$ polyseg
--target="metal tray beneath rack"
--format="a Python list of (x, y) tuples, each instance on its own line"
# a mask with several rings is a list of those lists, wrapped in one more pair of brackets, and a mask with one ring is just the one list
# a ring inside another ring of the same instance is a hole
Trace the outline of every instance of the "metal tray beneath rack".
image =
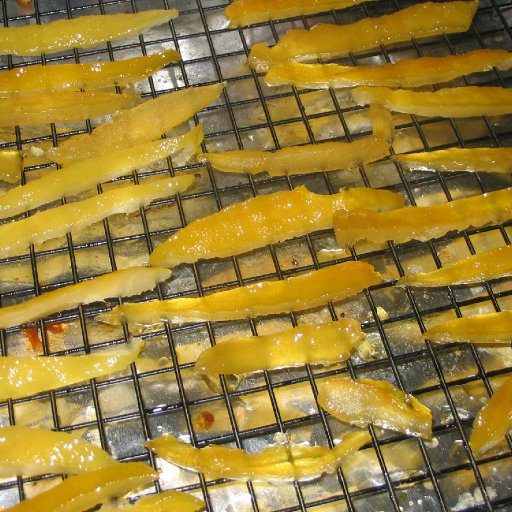
[[(57, 391), (0, 404), (0, 424), (36, 425), (75, 433), (103, 446), (121, 461), (143, 460), (162, 470), (157, 489), (176, 488), (194, 493), (213, 511), (342, 511), (487, 510), (512, 509), (512, 458), (510, 438), (492, 453), (475, 459), (467, 443), (474, 416), (495, 386), (512, 372), (511, 347), (488, 349), (466, 345), (434, 346), (421, 340), (421, 332), (436, 319), (512, 308), (511, 279), (502, 279), (478, 285), (420, 291), (393, 287), (396, 278), (405, 273), (432, 269), (466, 255), (510, 243), (512, 223), (456, 233), (428, 243), (387, 244), (384, 248), (362, 243), (351, 252), (340, 251), (331, 231), (323, 231), (232, 258), (176, 267), (170, 281), (137, 300), (203, 294), (260, 280), (287, 276), (354, 258), (371, 262), (387, 281), (357, 297), (317, 310), (245, 321), (171, 326), (162, 324), (141, 335), (147, 342), (141, 359), (126, 372)], [(181, 16), (136, 38), (44, 57), (45, 63), (117, 60), (175, 47), (184, 59), (135, 86), (136, 91), (151, 97), (177, 88), (227, 81), (223, 97), (195, 117), (205, 129), (204, 150), (274, 148), (320, 140), (352, 140), (370, 132), (367, 111), (351, 104), (349, 92), (295, 90), (289, 87), (270, 88), (244, 64), (251, 45), (261, 41), (272, 44), (290, 28), (307, 28), (321, 22), (346, 23), (395, 11), (412, 2), (382, 0), (343, 10), (229, 30), (223, 12), (227, 0), (36, 0), (26, 9), (13, 0), (1, 2), (3, 24), (10, 26), (92, 14), (141, 11), (152, 8), (178, 8)], [(198, 180), (194, 189), (174, 199), (161, 200), (135, 214), (112, 217), (89, 230), (32, 249), (27, 255), (0, 262), (0, 305), (20, 302), (36, 294), (109, 271), (147, 262), (150, 250), (182, 225), (247, 197), (303, 186), (318, 193), (332, 193), (345, 186), (369, 186), (402, 192), (408, 204), (425, 205), (510, 187), (511, 176), (406, 172), (389, 160), (353, 170), (283, 178), (221, 174), (199, 163), (182, 166), (169, 161), (169, 173), (193, 173)], [(371, 428), (372, 444), (343, 465), (338, 473), (309, 483), (280, 485), (209, 480), (161, 461), (145, 450), (142, 441), (170, 432), (201, 447), (212, 441), (256, 451), (287, 436), (298, 442), (332, 446), (348, 428), (323, 412), (315, 403), (316, 382), (335, 374), (386, 379), (411, 392), (434, 411), (434, 439), (428, 442)], [(198, 352), (226, 336), (269, 332), (299, 323), (325, 320), (347, 315), (360, 320), (368, 339), (347, 365), (325, 368), (304, 367), (254, 374), (236, 386), (228, 379), (221, 379), (219, 392), (213, 392), (192, 371)], [(115, 301), (84, 306), (22, 329), (14, 328), (0, 332), (1, 354), (23, 354), (31, 347), (39, 354), (78, 353), (126, 342), (133, 332), (96, 323), (94, 315), (115, 305)], [(341, 60), (352, 64), (383, 63), (411, 57), (459, 53), (483, 47), (512, 49), (512, 3), (508, 0), (482, 0), (470, 32), (395, 45)], [(460, 147), (512, 145), (512, 117), (435, 119), (395, 114), (394, 152)], [(26, 148), (57, 144), (64, 136), (92, 129), (90, 121), (71, 125), (0, 131), (0, 146)], [(55, 482), (56, 476), (0, 480), (0, 506), (7, 507)], [(512, 73), (492, 71), (457, 80), (457, 84), (512, 85)], [(32, 179), (49, 168), (33, 151), (31, 166), (25, 169), (24, 180)], [(40, 63), (42, 58), (0, 57), (3, 70), (29, 62)], [(160, 165), (126, 179), (141, 180), (164, 168)]]

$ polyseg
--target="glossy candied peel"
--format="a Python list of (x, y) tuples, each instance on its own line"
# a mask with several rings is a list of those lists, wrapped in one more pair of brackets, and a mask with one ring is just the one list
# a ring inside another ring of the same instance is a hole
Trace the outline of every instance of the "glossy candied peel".
[(392, 159), (401, 164), (404, 168), (409, 170), (451, 172), (459, 171), (472, 172), (507, 173), (512, 172), (512, 148), (507, 147), (505, 148), (451, 148), (444, 150), (393, 155)]
[(85, 191), (100, 184), (130, 173), (137, 169), (154, 164), (180, 151), (188, 157), (197, 151), (203, 139), (202, 125), (198, 125), (183, 136), (142, 143), (126, 149), (114, 150), (109, 153), (72, 164), (65, 170), (56, 170), (48, 173), (37, 179), (32, 180), (28, 183), (8, 190), (0, 199), (0, 218), (10, 217), (59, 199)]
[(168, 279), (172, 273), (169, 269), (157, 268), (132, 267), (105, 274), (98, 277), (75, 284), (62, 287), (42, 294), (22, 303), (0, 308), (0, 328), (6, 328), (43, 318), (51, 314), (74, 308), (80, 305), (103, 300), (110, 297), (124, 297), (132, 295), (136, 295), (148, 290), (152, 290), (157, 284)]
[(319, 230), (332, 228), (333, 212), (340, 210), (350, 210), (358, 208), (365, 208), (381, 210), (403, 207), (403, 198), (400, 194), (389, 191), (366, 188), (357, 188), (343, 190), (337, 194), (322, 195), (313, 193), (302, 186), (290, 191), (282, 191), (266, 195), (261, 195), (229, 206), (215, 213), (196, 220), (174, 234), (161, 244), (157, 246), (150, 256), (149, 263), (153, 266), (173, 266), (183, 263), (192, 263), (202, 259), (227, 257)]
[(39, 244), (44, 242), (84, 228), (109, 216), (119, 213), (129, 213), (158, 199), (170, 196), (183, 191), (190, 187), (194, 182), (194, 177), (190, 175), (183, 175), (175, 178), (157, 178), (148, 180), (141, 184), (125, 186), (99, 194), (83, 200), (70, 203), (37, 213), (29, 217), (13, 222), (0, 225), (0, 237), (3, 241), (0, 251), (0, 258), (5, 258), (22, 254), (28, 251), (30, 244)]
[(359, 427), (363, 427), (369, 424), (428, 439), (432, 437), (432, 412), (414, 397), (397, 388), (387, 381), (368, 379), (356, 379), (334, 378), (326, 381), (317, 382), (318, 394), (317, 400), (320, 406), (335, 417), (343, 421)]
[(459, 55), (451, 55), (436, 57), (424, 57), (405, 59), (392, 63), (387, 63), (380, 65), (367, 65), (347, 66), (335, 64), (309, 64), (294, 62), (287, 62), (271, 67), (264, 78), (266, 85), (273, 86), (292, 85), (297, 87), (311, 89), (343, 88), (359, 86), (381, 86), (401, 88), (412, 88), (430, 84), (447, 82), (462, 76), (491, 70), (495, 67), (501, 70), (511, 69), (512, 65), (512, 53), (505, 50), (481, 49)]
[(60, 143), (58, 147), (48, 149), (46, 153), (48, 158), (63, 166), (69, 165), (73, 162), (109, 153), (116, 149), (129, 148), (137, 144), (158, 139), (170, 130), (191, 118), (199, 111), (217, 99), (223, 91), (225, 84), (220, 83), (196, 87), (191, 87), (161, 95), (154, 99), (146, 100), (136, 107), (119, 113), (111, 120), (102, 124), (89, 133), (76, 135)]
[(16, 475), (25, 477), (50, 473), (77, 474), (87, 471), (91, 471), (119, 464), (112, 456), (97, 446), (69, 433), (53, 431), (41, 428), (34, 428), (18, 425), (0, 427), (0, 476), (5, 479)]
[(275, 333), (257, 336), (231, 339), (218, 343), (202, 352), (196, 361), (195, 368), (197, 372), (208, 375), (231, 374), (242, 374), (262, 370), (310, 364), (330, 365), (344, 361), (349, 357), (353, 349), (364, 337), (358, 321), (345, 318), (334, 322), (321, 324), (303, 325)]
[(187, 443), (182, 442), (172, 435), (161, 436), (145, 443), (147, 447), (161, 457), (178, 466), (191, 470), (204, 473), (212, 477), (262, 481), (290, 481), (297, 480), (306, 481), (318, 478), (324, 474), (334, 473), (346, 457), (371, 440), (369, 434), (361, 432), (352, 432), (344, 435), (340, 443), (331, 449), (325, 447), (290, 444), (270, 446), (258, 453), (249, 453), (240, 449), (221, 445), (209, 445), (203, 449), (198, 449)]
[(126, 501), (113, 503), (106, 503), (100, 508), (100, 512), (197, 512), (204, 510), (205, 506), (204, 502), (188, 493), (171, 490), (172, 491), (163, 491), (157, 494), (150, 495), (146, 495), (137, 500), (134, 504), (130, 504)]
[(252, 150), (237, 150), (218, 153), (206, 153), (202, 155), (203, 159), (209, 162), (213, 169), (224, 172), (257, 174), (265, 171), (271, 176), (281, 176), (291, 174), (307, 174), (311, 173), (350, 169), (388, 157), (393, 135), (393, 126), (390, 111), (375, 105), (369, 108), (373, 126), (373, 134), (368, 137), (363, 137), (350, 142), (342, 141), (334, 141), (285, 147), (274, 151)]
[(90, 379), (111, 374), (123, 370), (136, 360), (143, 344), (139, 341), (133, 341), (127, 346), (119, 347), (98, 353), (75, 356), (71, 355), (59, 356), (0, 356), (0, 400), (16, 399), (78, 383)]
[(115, 470), (109, 467), (76, 475), (51, 488), (23, 501), (8, 510), (14, 512), (83, 512), (111, 499), (121, 496), (145, 486), (158, 479), (158, 474), (153, 468), (142, 462), (126, 462), (116, 466)]
[(11, 149), (5, 149), (0, 152), (0, 180), (12, 184), (20, 183), (23, 167), (23, 155), (22, 151)]
[(100, 321), (112, 324), (119, 324), (123, 322), (134, 324), (149, 325), (164, 321), (179, 324), (193, 322), (230, 320), (255, 317), (279, 313), (285, 313), (318, 307), (331, 302), (335, 302), (356, 294), (365, 288), (382, 283), (382, 277), (367, 263), (360, 261), (350, 261), (345, 263), (329, 266), (282, 280), (257, 282), (241, 287), (216, 292), (202, 297), (169, 299), (140, 303), (126, 303), (96, 317)]
[(110, 92), (94, 91), (61, 91), (57, 94), (44, 92), (31, 95), (0, 97), (0, 127), (10, 127), (20, 125), (26, 126), (49, 123), (64, 123), (96, 118), (125, 109), (133, 107), (140, 102), (139, 96), (132, 94), (119, 94)]
[(444, 88), (431, 92), (422, 92), (399, 89), (392, 89), (384, 87), (372, 87), (363, 86), (352, 89), (352, 97), (358, 105), (364, 105), (377, 103), (393, 111), (430, 117), (443, 117), (462, 118), (478, 116), (494, 116), (512, 113), (512, 89), (500, 87), (472, 86)]
[(151, 27), (165, 23), (177, 17), (179, 13), (174, 9), (156, 9), (132, 13), (127, 13), (103, 15), (82, 16), (72, 19), (62, 19), (47, 23), (22, 25), (14, 27), (0, 27), (0, 54), (8, 54), (22, 56), (39, 55), (43, 53), (54, 53), (73, 48), (88, 48), (103, 42), (126, 37), (137, 36)]
[(51, 91), (97, 89), (124, 85), (140, 81), (152, 75), (165, 66), (180, 59), (180, 53), (174, 50), (165, 50), (154, 54), (110, 62), (90, 62), (75, 64), (36, 65), (19, 67), (0, 73), (0, 96), (18, 95), (37, 94)]
[(360, 52), (377, 48), (383, 44), (391, 44), (418, 38), (429, 37), (442, 34), (464, 32), (468, 30), (478, 6), (478, 1), (450, 1), (441, 3), (428, 2), (411, 6), (397, 12), (376, 18), (369, 17), (348, 25), (319, 24), (308, 30), (290, 30), (271, 48), (262, 43), (253, 45), (248, 58), (248, 65), (258, 71), (266, 71), (274, 65), (288, 61), (313, 61), (319, 58), (326, 60), (348, 56), (352, 52)]
[(458, 318), (439, 323), (428, 329), (423, 335), (424, 338), (434, 342), (446, 343), (457, 342), (465, 342), (490, 345), (501, 344), (505, 344), (510, 345), (512, 341), (512, 311), (504, 311), (500, 312), (481, 314)]
[(480, 455), (490, 450), (503, 441), (505, 436), (512, 428), (512, 377), (508, 377), (489, 399), (482, 409), (478, 413), (473, 423), (473, 427), (470, 438), (470, 444), (471, 448), (475, 454)]
[(350, 212), (337, 211), (334, 215), (334, 227), (337, 240), (341, 246), (349, 245), (364, 239), (378, 244), (390, 241), (397, 243), (403, 243), (412, 240), (425, 241), (439, 237), (453, 231), (458, 231), (471, 227), (481, 227), (491, 223), (500, 223), (510, 219), (512, 215), (512, 189), (501, 190), (436, 205), (422, 207), (410, 206), (385, 212), (374, 212), (370, 210), (361, 210)]

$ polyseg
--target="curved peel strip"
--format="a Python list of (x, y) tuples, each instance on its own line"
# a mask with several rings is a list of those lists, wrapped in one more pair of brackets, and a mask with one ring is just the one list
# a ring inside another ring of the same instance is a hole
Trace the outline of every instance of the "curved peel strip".
[(2, 242), (0, 249), (0, 258), (5, 258), (22, 254), (27, 251), (31, 244), (38, 244), (46, 241), (86, 227), (107, 217), (119, 213), (129, 213), (158, 199), (170, 196), (183, 191), (190, 187), (194, 182), (194, 177), (189, 174), (174, 178), (163, 178), (148, 180), (144, 184), (126, 186), (96, 195), (84, 200), (70, 203), (48, 210), (37, 213), (32, 216), (13, 222), (0, 225), (0, 238)]
[(143, 496), (132, 505), (128, 505), (127, 502), (113, 504), (108, 503), (99, 508), (100, 512), (174, 512), (198, 512), (206, 507), (204, 502), (188, 493), (170, 490), (156, 494)]
[(372, 104), (376, 103), (393, 111), (430, 117), (444, 117), (461, 118), (479, 116), (494, 116), (512, 113), (512, 89), (497, 87), (473, 86), (445, 88), (432, 92), (420, 92), (398, 89), (391, 89), (383, 87), (369, 87), (363, 86), (352, 89), (352, 97), (358, 105)]
[(12, 189), (0, 197), (0, 218), (10, 217), (53, 201), (85, 191), (102, 183), (130, 173), (139, 168), (153, 164), (170, 156), (182, 150), (188, 154), (194, 153), (199, 147), (203, 139), (203, 131), (200, 124), (182, 136), (143, 143), (126, 149), (114, 150), (107, 154), (72, 164), (64, 170), (57, 170), (47, 173), (43, 177), (33, 180), (26, 184)]
[(109, 375), (122, 370), (135, 361), (142, 347), (142, 342), (133, 340), (129, 345), (107, 350), (99, 353), (75, 356), (0, 356), (0, 400), (15, 399), (24, 397), (74, 384), (98, 377)]
[(20, 503), (9, 509), (10, 512), (32, 512), (36, 511), (55, 512), (81, 512), (91, 509), (97, 505), (117, 497), (122, 496), (141, 487), (145, 486), (158, 479), (158, 473), (143, 462), (128, 462), (118, 464), (114, 470), (110, 467), (70, 477), (54, 487)]
[(364, 338), (358, 321), (351, 319), (342, 319), (335, 322), (322, 324), (304, 325), (267, 335), (226, 340), (200, 353), (195, 366), (196, 371), (208, 375), (231, 374), (242, 374), (262, 370), (310, 364), (317, 364), (328, 365), (338, 363), (347, 359), (355, 345)]
[(74, 64), (63, 64), (19, 67), (0, 73), (0, 95), (4, 96), (21, 94), (25, 95), (52, 91), (54, 92), (66, 89), (78, 90), (85, 89), (97, 89), (124, 85), (137, 82), (153, 74), (165, 66), (180, 59), (180, 53), (174, 50), (166, 50), (147, 56), (136, 57), (114, 62), (98, 62)]
[(192, 263), (202, 259), (226, 257), (246, 252), (267, 245), (310, 233), (317, 230), (332, 228), (333, 212), (340, 210), (348, 210), (360, 208), (378, 209), (399, 208), (403, 205), (403, 196), (390, 191), (365, 188), (357, 188), (344, 190), (337, 194), (327, 195), (314, 194), (302, 186), (290, 191), (284, 191), (255, 197), (227, 207), (215, 213), (196, 220), (174, 234), (156, 248), (150, 256), (149, 261), (152, 266), (173, 266), (183, 263)]
[(445, 343), (465, 342), (490, 345), (503, 344), (510, 345), (512, 341), (512, 311), (503, 311), (494, 313), (481, 314), (449, 320), (435, 325), (426, 331), (423, 335), (424, 338), (434, 342)]
[(352, 52), (360, 52), (376, 48), (383, 44), (392, 44), (416, 38), (430, 37), (436, 35), (463, 32), (468, 31), (479, 2), (471, 1), (453, 1), (440, 3), (428, 2), (415, 5), (394, 13), (375, 18), (365, 18), (352, 24), (344, 25), (318, 24), (309, 30), (289, 30), (274, 47), (269, 47), (262, 43), (258, 43), (253, 46), (248, 57), (248, 65), (258, 71), (267, 71), (271, 66), (288, 61), (313, 61), (317, 59), (333, 59), (347, 56)]
[(286, 147), (275, 151), (249, 150), (237, 150), (220, 153), (206, 153), (201, 156), (209, 162), (215, 170), (226, 172), (258, 174), (265, 171), (271, 176), (281, 176), (289, 174), (303, 174), (350, 169), (388, 157), (392, 139), (392, 121), (390, 112), (377, 106), (371, 106), (370, 113), (374, 127), (374, 132), (372, 136), (360, 138), (350, 142), (326, 142)]
[(68, 165), (73, 162), (101, 155), (108, 154), (114, 150), (128, 148), (140, 143), (157, 139), (168, 131), (184, 122), (218, 98), (224, 88), (223, 82), (206, 86), (192, 87), (168, 93), (146, 101), (134, 108), (120, 113), (111, 120), (95, 128), (91, 134), (82, 134), (74, 136), (60, 144), (59, 147), (51, 148), (47, 151), (47, 157), (63, 166)]
[(26, 477), (48, 473), (65, 474), (74, 474), (95, 470), (114, 465), (119, 464), (113, 457), (99, 447), (82, 439), (67, 433), (16, 425), (0, 427), (0, 477), (5, 478), (16, 476), (22, 476)]
[(79, 92), (75, 91), (61, 91), (57, 94), (51, 93), (40, 93), (29, 95), (5, 97), (0, 98), (0, 126), (7, 127), (22, 125), (31, 125), (49, 123), (63, 123), (96, 118), (121, 110), (133, 107), (140, 102), (139, 96), (132, 94), (127, 95), (108, 92), (92, 91)]
[(42, 294), (22, 303), (0, 308), (0, 328), (5, 328), (25, 323), (42, 318), (54, 313), (74, 308), (80, 305), (103, 300), (110, 297), (123, 297), (140, 294), (145, 291), (153, 289), (157, 283), (164, 281), (170, 277), (171, 271), (167, 269), (157, 268), (132, 267), (105, 274), (90, 280), (67, 286)]
[(350, 212), (339, 211), (335, 213), (333, 222), (337, 241), (342, 246), (351, 245), (360, 240), (368, 240), (374, 243), (384, 243), (391, 240), (397, 243), (402, 243), (412, 240), (426, 241), (442, 236), (451, 231), (459, 231), (471, 227), (481, 227), (491, 223), (499, 223), (509, 220), (512, 216), (512, 189), (504, 189), (497, 191), (436, 205), (422, 207), (408, 206), (394, 210), (382, 212), (374, 212), (370, 210), (362, 210)]
[(425, 287), (446, 286), (462, 284), (469, 284), (502, 277), (512, 276), (512, 244), (504, 247), (500, 247), (472, 255), (447, 265), (442, 268), (429, 272), (413, 274), (401, 277), (396, 284), (399, 286), (410, 286)]
[(177, 439), (171, 435), (162, 436), (145, 443), (147, 447), (159, 456), (180, 467), (205, 474), (215, 478), (229, 478), (243, 480), (270, 481), (290, 481), (297, 480), (306, 481), (315, 479), (327, 473), (334, 473), (345, 457), (356, 451), (371, 440), (369, 434), (360, 432), (346, 433), (341, 442), (332, 449), (319, 446), (287, 445), (276, 445), (266, 448), (258, 453), (249, 453), (240, 449), (219, 445), (210, 445), (202, 449), (198, 449)]
[(151, 27), (165, 23), (177, 17), (179, 12), (174, 9), (167, 10), (155, 9), (135, 13), (83, 16), (73, 19), (64, 19), (42, 24), (0, 28), (0, 54), (8, 54), (22, 56), (38, 55), (42, 53), (54, 53), (73, 48), (88, 48), (103, 42), (110, 41), (121, 38), (137, 36)]
[(362, 428), (369, 424), (428, 439), (432, 437), (432, 416), (431, 411), (414, 397), (405, 393), (386, 381), (367, 379), (355, 379), (336, 378), (318, 383), (318, 403), (321, 407), (340, 420)]
[(494, 393), (476, 416), (473, 425), (473, 429), (470, 438), (470, 446), (474, 453), (481, 454), (491, 449), (504, 439), (505, 435), (512, 429), (512, 378), (508, 378), (502, 384)]
[(126, 303), (98, 316), (97, 320), (112, 324), (119, 324), (124, 321), (135, 324), (149, 325), (163, 321), (179, 324), (190, 322), (230, 320), (303, 310), (318, 307), (329, 302), (335, 302), (356, 294), (368, 287), (382, 283), (382, 278), (371, 265), (360, 261), (350, 261), (276, 281), (263, 281), (236, 288), (213, 293), (203, 297), (181, 298), (141, 303)]
[(400, 88), (412, 88), (430, 84), (447, 82), (462, 76), (492, 70), (495, 66), (499, 69), (510, 69), (512, 65), (512, 53), (505, 50), (480, 49), (460, 55), (451, 55), (439, 57), (424, 57), (401, 60), (395, 63), (389, 63), (373, 66), (344, 66), (336, 64), (306, 64), (294, 62), (288, 62), (276, 65), (269, 70), (264, 79), (265, 83), (270, 86), (290, 85), (302, 88), (312, 89), (343, 88), (359, 86), (382, 86)]
[(458, 171), (475, 172), (508, 173), (512, 172), (512, 148), (453, 148), (435, 151), (393, 155), (392, 158), (408, 170), (414, 170), (427, 171), (436, 170), (440, 172), (453, 172)]
[(15, 184), (21, 181), (23, 166), (23, 155), (21, 151), (8, 149), (0, 151), (0, 180), (4, 181), (11, 184)]
[(225, 17), (229, 20), (229, 28), (235, 28), (263, 22), (273, 20), (308, 15), (333, 10), (338, 10), (354, 6), (369, 0), (324, 0), (320, 1), (316, 0), (236, 0), (227, 6), (224, 12)]

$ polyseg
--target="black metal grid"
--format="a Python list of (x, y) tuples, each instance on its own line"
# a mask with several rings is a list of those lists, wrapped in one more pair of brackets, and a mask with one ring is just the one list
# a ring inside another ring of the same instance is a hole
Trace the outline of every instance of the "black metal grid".
[[(510, 242), (511, 223), (470, 230), (427, 243), (390, 244), (386, 247), (358, 246), (350, 254), (326, 256), (325, 250), (335, 247), (333, 233), (325, 231), (216, 263), (207, 262), (175, 269), (172, 281), (145, 295), (145, 299), (201, 294), (262, 279), (279, 278), (349, 259), (365, 259), (388, 277), (388, 281), (356, 298), (309, 313), (238, 322), (196, 324), (179, 327), (165, 325), (144, 335), (149, 366), (133, 365), (130, 371), (109, 380), (99, 379), (66, 389), (0, 404), (0, 422), (34, 424), (66, 431), (83, 432), (122, 460), (143, 460), (159, 467), (163, 464), (144, 449), (140, 441), (163, 433), (188, 434), (198, 447), (213, 441), (256, 449), (271, 441), (277, 432), (287, 432), (332, 446), (343, 427), (320, 409), (308, 407), (298, 412), (290, 406), (290, 395), (299, 396), (302, 404), (314, 403), (317, 380), (335, 374), (387, 378), (433, 407), (435, 419), (433, 444), (371, 429), (371, 478), (357, 480), (357, 471), (344, 467), (333, 477), (326, 477), (313, 484), (271, 487), (252, 483), (231, 485), (165, 467), (159, 487), (185, 489), (203, 497), (208, 510), (498, 510), (512, 507), (511, 445), (476, 460), (467, 443), (473, 417), (480, 404), (467, 398), (490, 394), (496, 382), (510, 373), (510, 358), (504, 350), (492, 352), (467, 345), (434, 346), (420, 339), (426, 323), (437, 314), (461, 315), (470, 310), (508, 310), (512, 291), (508, 278), (476, 287), (457, 287), (425, 292), (393, 288), (394, 279), (415, 267), (424, 269), (440, 267), (450, 254), (456, 257)], [(385, 0), (335, 12), (291, 19), (230, 31), (223, 17), (224, 0), (158, 0), (146, 1), (34, 0), (34, 9), (23, 11), (14, 0), (1, 2), (4, 26), (91, 14), (178, 7), (181, 14), (175, 21), (132, 40), (28, 60), (35, 63), (111, 60), (172, 48), (180, 49), (184, 60), (166, 71), (165, 79), (150, 78), (138, 86), (144, 95), (154, 96), (175, 88), (225, 81), (229, 82), (221, 99), (195, 117), (205, 126), (205, 150), (259, 147), (271, 148), (326, 139), (350, 140), (368, 132), (345, 92), (317, 92), (267, 88), (259, 75), (242, 66), (252, 44), (261, 40), (272, 44), (290, 27), (310, 27), (319, 22), (349, 23), (368, 15), (380, 15), (408, 6), (410, 2)], [(70, 236), (61, 245), (32, 249), (28, 255), (0, 261), (0, 272), (31, 275), (25, 284), (1, 282), (0, 304), (19, 302), (35, 294), (125, 266), (130, 258), (141, 258), (170, 233), (199, 216), (241, 199), (303, 184), (316, 192), (333, 193), (341, 186), (383, 187), (403, 193), (410, 204), (451, 199), (510, 186), (510, 178), (479, 175), (408, 173), (388, 161), (349, 172), (275, 178), (221, 175), (199, 164), (178, 167), (168, 162), (169, 173), (193, 172), (198, 178), (197, 188), (174, 199), (159, 201), (127, 219), (132, 231), (122, 231), (126, 221), (105, 220), (99, 231)], [(238, 389), (222, 378), (220, 393), (214, 393), (191, 377), (195, 353), (229, 332), (260, 333), (276, 326), (293, 325), (305, 317), (336, 318), (342, 313), (359, 318), (371, 342), (373, 357), (351, 359), (347, 367), (270, 372), (246, 379)], [(391, 61), (405, 57), (449, 54), (483, 47), (512, 49), (511, 2), (482, 1), (470, 32), (395, 45), (341, 60), (356, 64)], [(512, 131), (509, 117), (462, 120), (446, 120), (396, 116), (395, 151), (430, 150), (453, 146), (509, 145)], [(130, 335), (127, 328), (103, 330), (94, 323), (94, 315), (110, 306), (95, 303), (34, 324), (42, 339), (40, 353), (76, 353), (125, 342)], [(91, 130), (90, 122), (65, 129), (51, 125), (38, 131), (19, 129), (2, 134), (4, 147), (25, 147), (50, 142), (57, 145), (61, 136)], [(0, 481), (0, 503), (13, 504), (49, 477)], [(2, 354), (20, 353), (27, 346), (26, 333), (17, 328), (0, 332)], [(495, 71), (458, 80), (460, 84), (510, 85), (511, 73)], [(406, 471), (395, 465), (394, 453), (414, 455), (415, 464)], [(69, 329), (64, 342), (52, 334), (51, 324), (64, 321)], [(23, 59), (5, 57), (0, 62), (7, 69), (24, 63)], [(25, 169), (25, 181), (46, 167), (44, 163)], [(163, 215), (172, 220), (164, 226), (157, 220)], [(214, 414), (214, 426), (208, 427), (208, 414)], [(135, 172), (129, 180), (143, 179)]]

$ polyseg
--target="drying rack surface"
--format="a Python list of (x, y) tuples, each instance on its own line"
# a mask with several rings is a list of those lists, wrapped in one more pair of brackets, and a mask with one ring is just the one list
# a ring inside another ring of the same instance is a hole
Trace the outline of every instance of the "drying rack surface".
[[(35, 425), (74, 433), (99, 444), (123, 461), (142, 460), (163, 470), (157, 489), (179, 488), (205, 499), (207, 510), (251, 511), (512, 510), (512, 459), (510, 438), (492, 453), (476, 458), (467, 445), (474, 416), (496, 385), (512, 373), (511, 347), (484, 349), (465, 344), (439, 346), (424, 342), (420, 333), (439, 318), (510, 309), (512, 296), (510, 278), (473, 286), (419, 290), (394, 287), (395, 280), (405, 273), (428, 270), (484, 249), (510, 244), (511, 223), (456, 233), (428, 243), (387, 244), (384, 248), (362, 243), (349, 253), (339, 251), (332, 231), (323, 231), (232, 258), (176, 267), (169, 282), (135, 300), (199, 295), (264, 279), (280, 278), (352, 259), (369, 261), (387, 281), (354, 298), (311, 311), (252, 320), (172, 326), (162, 324), (141, 335), (147, 342), (140, 360), (124, 373), (52, 392), (0, 404), (0, 423)], [(382, 15), (410, 5), (407, 1), (383, 0), (343, 10), (229, 30), (223, 14), (225, 0), (37, 0), (26, 10), (13, 1), (1, 2), (3, 23), (10, 26), (99, 13), (133, 12), (153, 8), (178, 8), (181, 16), (136, 38), (44, 57), (45, 63), (117, 60), (175, 47), (184, 59), (135, 86), (137, 91), (149, 97), (184, 87), (227, 81), (227, 87), (219, 100), (203, 111), (185, 129), (200, 121), (206, 130), (203, 150), (275, 148), (321, 140), (352, 140), (370, 133), (367, 111), (351, 103), (349, 92), (295, 90), (288, 87), (270, 88), (243, 64), (251, 46), (260, 40), (272, 44), (290, 28), (310, 27), (320, 22), (349, 23), (363, 17)], [(160, 173), (196, 175), (196, 187), (176, 198), (158, 201), (134, 214), (112, 217), (90, 229), (32, 249), (27, 255), (0, 261), (1, 305), (23, 301), (34, 295), (116, 269), (147, 262), (149, 250), (186, 223), (245, 198), (304, 185), (317, 193), (333, 193), (343, 186), (368, 186), (401, 192), (409, 204), (432, 204), (512, 186), (510, 176), (408, 172), (387, 160), (353, 170), (278, 178), (221, 174), (199, 163), (184, 165), (169, 161), (167, 165), (145, 170), (101, 187), (97, 191)], [(213, 441), (256, 451), (286, 435), (294, 441), (332, 446), (347, 428), (318, 408), (315, 401), (316, 383), (328, 376), (345, 375), (386, 379), (411, 392), (434, 411), (434, 436), (432, 443), (370, 428), (372, 443), (336, 473), (310, 483), (277, 485), (209, 480), (161, 461), (143, 449), (142, 441), (169, 432), (200, 446)], [(298, 324), (342, 317), (358, 318), (368, 338), (347, 365), (325, 368), (304, 367), (254, 374), (239, 383), (223, 378), (216, 393), (192, 372), (198, 353), (226, 335), (264, 333)], [(98, 324), (93, 317), (117, 304), (116, 300), (81, 307), (25, 327), (0, 332), (2, 354), (68, 354), (87, 352), (126, 342), (135, 332)], [(512, 2), (497, 0), (482, 0), (471, 29), (466, 33), (404, 43), (340, 60), (354, 64), (382, 63), (420, 56), (459, 53), (479, 48), (512, 48)], [(511, 116), (455, 120), (394, 115), (395, 129), (394, 153), (449, 147), (510, 146), (512, 137)], [(90, 122), (1, 132), (2, 147), (34, 148), (57, 144), (62, 137), (92, 129)], [(57, 476), (1, 480), (0, 505), (6, 507), (52, 483)], [(480, 84), (510, 86), (512, 73), (492, 71), (461, 79), (453, 84)], [(31, 165), (24, 170), (25, 182), (49, 168), (31, 148)], [(4, 69), (42, 60), (1, 57), (0, 64)]]

